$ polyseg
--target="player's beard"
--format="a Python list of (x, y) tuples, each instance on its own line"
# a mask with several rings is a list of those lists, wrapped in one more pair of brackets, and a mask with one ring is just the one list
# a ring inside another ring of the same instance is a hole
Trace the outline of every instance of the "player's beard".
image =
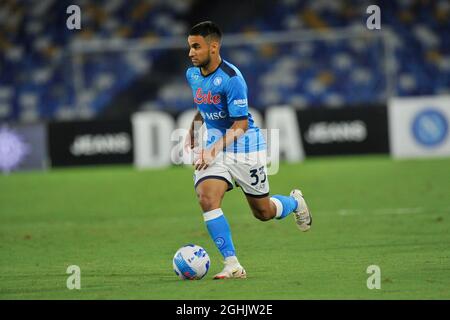
[(202, 68), (206, 68), (210, 63), (211, 62), (211, 58), (209, 54), (207, 58), (203, 63), (202, 63), (197, 66), (198, 67)]

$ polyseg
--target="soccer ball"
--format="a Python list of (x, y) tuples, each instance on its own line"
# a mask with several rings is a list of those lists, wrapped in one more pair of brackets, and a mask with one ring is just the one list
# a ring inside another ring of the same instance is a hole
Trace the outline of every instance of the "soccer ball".
[(192, 244), (188, 244), (180, 248), (175, 254), (173, 261), (173, 268), (178, 277), (183, 280), (199, 280), (203, 278), (207, 273), (210, 265), (210, 260), (208, 255), (206, 251), (201, 247), (197, 245)]

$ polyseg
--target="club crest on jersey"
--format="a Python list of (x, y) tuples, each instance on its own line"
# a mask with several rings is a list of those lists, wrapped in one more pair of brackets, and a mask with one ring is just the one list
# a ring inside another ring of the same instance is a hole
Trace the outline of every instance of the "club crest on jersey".
[(202, 88), (198, 88), (195, 95), (194, 100), (194, 101), (197, 105), (204, 104), (219, 104), (220, 102), (220, 95), (218, 94), (213, 96), (211, 91), (208, 91), (205, 95), (203, 92)]
[(222, 77), (218, 76), (220, 77), (216, 77), (213, 82), (215, 86), (219, 86), (222, 82)]

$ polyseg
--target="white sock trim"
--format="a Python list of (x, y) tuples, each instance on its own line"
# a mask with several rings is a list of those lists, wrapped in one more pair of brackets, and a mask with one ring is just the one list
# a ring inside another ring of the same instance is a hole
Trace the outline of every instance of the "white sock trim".
[(223, 215), (223, 212), (221, 208), (219, 208), (209, 211), (203, 213), (203, 217), (205, 222), (208, 221), (215, 219)]
[(275, 204), (277, 211), (276, 209), (276, 214), (275, 218), (280, 218), (282, 214), (283, 210), (283, 206), (280, 200), (276, 199), (278, 198), (271, 197), (270, 200)]

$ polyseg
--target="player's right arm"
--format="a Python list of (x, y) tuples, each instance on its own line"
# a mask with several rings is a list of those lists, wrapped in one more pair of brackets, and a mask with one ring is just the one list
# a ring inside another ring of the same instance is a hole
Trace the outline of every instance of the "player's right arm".
[(195, 146), (195, 129), (200, 127), (203, 122), (204, 121), (202, 116), (198, 110), (196, 114), (194, 117), (185, 140), (185, 150), (193, 149)]
[[(186, 136), (184, 147), (187, 152), (195, 147), (195, 135), (196, 123), (201, 124), (197, 128), (201, 127), (201, 125), (204, 121), (202, 116), (198, 110), (197, 109), (197, 113), (195, 115), (190, 127), (187, 135)], [(191, 84), (191, 75), (193, 68), (188, 68), (186, 72), (186, 79), (190, 86)], [(195, 103), (193, 106), (196, 108)]]

